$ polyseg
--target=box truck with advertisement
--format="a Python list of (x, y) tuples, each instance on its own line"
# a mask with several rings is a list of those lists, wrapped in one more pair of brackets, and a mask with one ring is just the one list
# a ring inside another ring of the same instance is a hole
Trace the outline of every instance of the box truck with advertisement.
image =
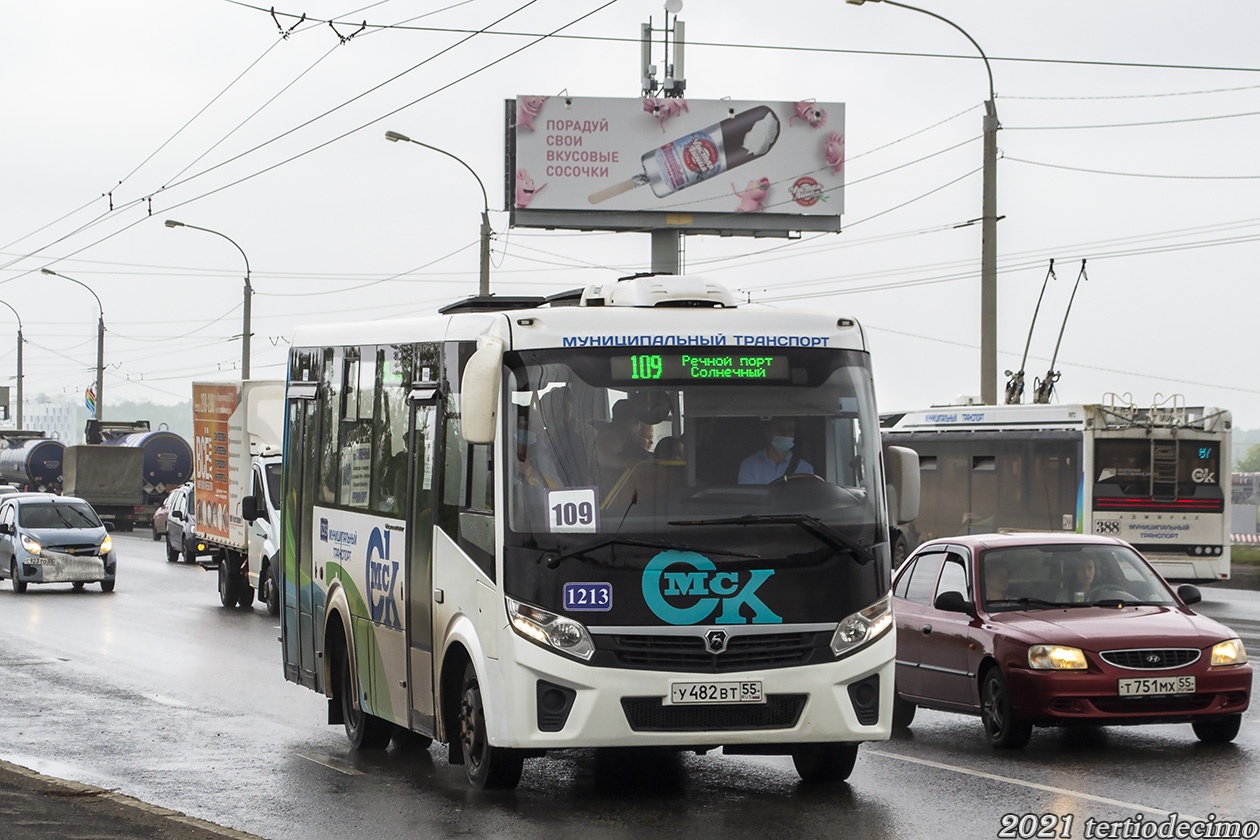
[(281, 466), (284, 383), (278, 380), (248, 380), (231, 382), (193, 382), (194, 453), (194, 535), (212, 547), (211, 553), (197, 560), (205, 568), (217, 570), (220, 600), (224, 607), (252, 607), (256, 594), (274, 616), (279, 610), (278, 570), (274, 561), (278, 554), (279, 498)]

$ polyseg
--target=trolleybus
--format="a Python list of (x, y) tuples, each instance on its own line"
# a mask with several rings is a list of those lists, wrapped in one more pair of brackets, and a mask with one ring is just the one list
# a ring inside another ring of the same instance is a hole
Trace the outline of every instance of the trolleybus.
[(883, 416), (884, 441), (913, 449), (919, 454), (922, 492), (920, 514), (913, 524), (912, 544), (931, 538), (1001, 531), (1063, 531), (1116, 536), (1133, 544), (1169, 581), (1212, 582), (1230, 577), (1230, 412), (1215, 407), (1186, 407), (1179, 397), (1146, 409), (1111, 395), (1105, 404), (1052, 405), (952, 406)]

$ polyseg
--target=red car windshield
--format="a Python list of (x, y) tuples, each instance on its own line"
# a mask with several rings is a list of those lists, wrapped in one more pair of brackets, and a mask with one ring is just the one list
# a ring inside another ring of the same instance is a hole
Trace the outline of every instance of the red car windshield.
[(1138, 553), (1125, 546), (1106, 544), (1047, 544), (987, 549), (980, 556), (981, 591), (985, 607), (991, 611), (1086, 606), (1119, 602), (1131, 604), (1174, 605), (1176, 600), (1160, 577)]

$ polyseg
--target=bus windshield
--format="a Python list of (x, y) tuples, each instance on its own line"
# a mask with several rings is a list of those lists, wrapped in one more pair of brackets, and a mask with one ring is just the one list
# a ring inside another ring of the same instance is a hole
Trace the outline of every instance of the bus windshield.
[(731, 548), (766, 541), (817, 546), (819, 540), (856, 549), (884, 541), (875, 524), (882, 520), (880, 441), (867, 354), (853, 351), (816, 348), (731, 349), (677, 349), (567, 348), (508, 353), (507, 460), (508, 542), (563, 549), (600, 537), (650, 538)]

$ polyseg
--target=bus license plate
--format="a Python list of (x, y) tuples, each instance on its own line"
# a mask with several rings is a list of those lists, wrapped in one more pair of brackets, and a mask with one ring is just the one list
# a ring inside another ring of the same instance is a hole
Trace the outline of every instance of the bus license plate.
[(731, 681), (727, 682), (676, 682), (671, 684), (671, 690), (667, 705), (721, 704), (740, 703), (765, 703), (761, 681)]
[(1175, 677), (1162, 677), (1123, 679), (1118, 680), (1118, 693), (1120, 697), (1131, 696), (1138, 696), (1192, 694), (1196, 689), (1196, 678), (1192, 676), (1179, 676)]

